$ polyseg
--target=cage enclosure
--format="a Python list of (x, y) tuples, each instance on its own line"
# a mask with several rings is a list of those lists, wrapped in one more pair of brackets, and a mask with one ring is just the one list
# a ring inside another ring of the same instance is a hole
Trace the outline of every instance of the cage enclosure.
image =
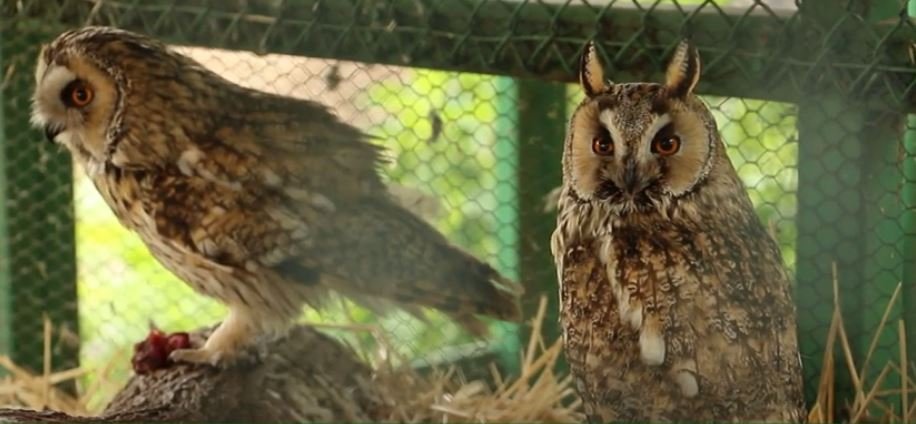
[[(916, 337), (916, 120), (908, 114), (916, 108), (916, 33), (910, 16), (916, 9), (912, 1), (746, 0), (158, 0), (3, 0), (0, 9), (0, 98), (0, 353), (24, 368), (43, 370), (45, 316), (51, 324), (52, 370), (111, 368), (104, 378), (92, 371), (77, 379), (76, 391), (103, 384), (87, 402), (98, 409), (129, 376), (131, 345), (146, 336), (150, 324), (173, 331), (213, 324), (226, 313), (222, 305), (196, 294), (154, 260), (138, 237), (122, 227), (69, 155), (28, 124), (38, 49), (65, 30), (86, 25), (115, 26), (159, 38), (226, 78), (249, 88), (321, 102), (344, 120), (373, 135), (392, 160), (381, 172), (417, 203), (416, 211), (451, 240), (525, 286), (523, 305), (527, 318), (535, 315), (541, 295), (549, 299), (540, 335), (548, 344), (557, 339), (557, 278), (549, 245), (556, 218), (550, 194), (561, 182), (560, 158), (569, 114), (582, 97), (574, 85), (580, 56), (587, 42), (595, 39), (608, 78), (616, 82), (662, 81), (665, 65), (682, 38), (689, 37), (704, 60), (698, 92), (712, 110), (732, 162), (747, 187), (758, 216), (772, 230), (793, 277), (807, 402), (814, 405), (825, 369), (833, 368), (837, 399), (855, 399), (863, 387), (872, 387), (885, 364), (894, 364), (877, 386), (873, 414), (909, 418), (907, 364), (900, 363), (902, 340)], [(321, 311), (303, 309), (303, 322), (380, 327), (392, 341), (383, 347), (373, 334), (328, 326), (322, 330), (365, 352), (379, 353), (420, 370), (457, 363), (469, 378), (488, 378), (492, 362), (507, 376), (519, 371), (518, 352), (526, 347), (531, 327), (492, 322), (490, 339), (476, 342), (444, 316), (430, 311), (422, 321), (401, 312), (382, 317), (342, 299)], [(835, 285), (847, 341), (842, 349), (828, 337), (834, 317)], [(853, 358), (863, 369), (849, 372), (846, 359)]]

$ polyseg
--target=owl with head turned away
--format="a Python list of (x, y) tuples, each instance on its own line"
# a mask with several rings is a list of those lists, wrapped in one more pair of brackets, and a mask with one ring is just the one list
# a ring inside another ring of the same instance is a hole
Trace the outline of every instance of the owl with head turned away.
[(225, 365), (233, 362), (241, 351), (262, 336), (284, 335), (305, 304), (319, 307), (332, 292), (382, 312), (392, 305), (418, 315), (427, 307), (443, 312), (475, 335), (483, 335), (486, 328), (480, 316), (516, 322), (520, 317), (518, 284), (501, 276), (494, 268), (448, 242), (444, 236), (409, 210), (379, 176), (384, 152), (361, 131), (343, 122), (317, 102), (256, 91), (231, 82), (153, 38), (109, 27), (88, 27), (65, 32), (43, 47), (37, 61), (32, 120), (52, 140), (63, 145), (84, 170), (122, 225), (139, 235), (155, 259), (198, 292), (226, 304), (229, 313), (203, 345), (178, 349), (170, 354), (174, 361)]
[(700, 76), (701, 62), (697, 50), (683, 41), (672, 55), (663, 83), (614, 83), (607, 81), (594, 44), (590, 43), (581, 59), (579, 78), (585, 96), (570, 118), (562, 158), (562, 186), (559, 194), (557, 226), (550, 242), (560, 284), (560, 317), (565, 353), (589, 421), (746, 421), (799, 422), (805, 417), (792, 285), (778, 246), (757, 216), (745, 188), (728, 157), (712, 114), (694, 92)]

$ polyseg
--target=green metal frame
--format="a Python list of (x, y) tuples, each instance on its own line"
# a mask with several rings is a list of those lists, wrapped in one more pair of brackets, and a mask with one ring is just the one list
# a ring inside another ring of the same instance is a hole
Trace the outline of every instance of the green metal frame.
[[(703, 76), (698, 91), (703, 94), (791, 102), (799, 104), (799, 191), (797, 284), (802, 350), (808, 383), (820, 373), (824, 331), (831, 315), (831, 262), (836, 261), (849, 335), (864, 338), (873, 330), (897, 281), (905, 281), (904, 305), (916, 305), (916, 262), (911, 258), (916, 241), (916, 166), (913, 159), (901, 165), (905, 179), (887, 166), (899, 158), (896, 141), (902, 139), (905, 113), (916, 111), (916, 73), (906, 54), (916, 35), (912, 21), (896, 17), (899, 7), (893, 0), (865, 1), (806, 0), (798, 12), (780, 14), (760, 5), (737, 12), (707, 3), (697, 9), (649, 2), (638, 7), (545, 4), (536, 1), (490, 2), (483, 0), (290, 0), (285, 1), (229, 0), (109, 0), (93, 3), (80, 0), (61, 0), (50, 10), (47, 2), (32, 2), (31, 10), (4, 10), (3, 19), (24, 23), (62, 22), (57, 30), (90, 22), (144, 32), (173, 43), (490, 74), (517, 77), (518, 99), (517, 170), (541, 170), (546, 177), (534, 182), (520, 174), (515, 186), (497, 190), (518, 190), (518, 209), (500, 209), (500, 217), (518, 213), (517, 257), (521, 279), (532, 283), (526, 303), (529, 313), (539, 293), (556, 294), (552, 261), (545, 249), (554, 217), (540, 213), (543, 197), (559, 180), (559, 162), (566, 111), (549, 109), (566, 103), (561, 83), (573, 82), (580, 52), (586, 40), (597, 39), (612, 80), (659, 80), (666, 59), (682, 36), (690, 34), (704, 59)], [(54, 158), (55, 173), (68, 168), (63, 160), (36, 147), (9, 136), (28, 131), (9, 118), (14, 113), (5, 102), (4, 151), (40, 152)], [(7, 231), (0, 244), (16, 255), (22, 228), (32, 228), (8, 205), (0, 209), (0, 235)], [(19, 260), (0, 272), (0, 286), (14, 294), (29, 263)], [(1, 162), (8, 200), (22, 179), (12, 163)], [(5, 70), (12, 55), (33, 47), (0, 42), (0, 64)], [(901, 205), (870, 195), (890, 187), (903, 188)], [(46, 202), (44, 211), (66, 222), (70, 204)], [(916, 157), (916, 138), (910, 130), (905, 139), (906, 158)], [(911, 333), (916, 335), (916, 307), (906, 312)], [(863, 355), (867, 339), (853, 346), (858, 356)], [(28, 84), (19, 79), (12, 89), (26, 91)], [(513, 149), (509, 140), (501, 140), (496, 149)], [(903, 260), (888, 257), (900, 251), (908, 253)], [(892, 317), (905, 314), (898, 304)], [(22, 93), (6, 92), (6, 100)], [(867, 291), (861, 282), (871, 278)]]
[(518, 89), (517, 101), (518, 117), (517, 133), (518, 143), (519, 243), (519, 268), (520, 280), (526, 283), (526, 295), (523, 299), (523, 309), (527, 317), (535, 316), (541, 297), (546, 295), (549, 305), (543, 324), (543, 339), (551, 343), (559, 337), (559, 329), (556, 324), (558, 311), (557, 297), (558, 293), (553, 257), (549, 249), (549, 240), (556, 224), (555, 215), (544, 213), (544, 199), (546, 194), (561, 184), (560, 159), (562, 155), (566, 116), (566, 85), (526, 79), (520, 79), (516, 82)]
[[(6, 187), (6, 172), (0, 172), (0, 211), (0, 352), (9, 354), (12, 350), (12, 333), (11, 322), (12, 302), (11, 298), (12, 280), (10, 262), (9, 235), (6, 229), (7, 227), (6, 200), (8, 191)], [(0, 27), (0, 65), (4, 64), (5, 31)], [(5, 169), (7, 164), (5, 150), (0, 147), (0, 167)], [(0, 84), (0, 105), (6, 104), (5, 96), (6, 86)], [(6, 128), (4, 114), (0, 111), (0, 130)], [(2, 131), (0, 133), (0, 143), (5, 138)]]
[[(912, 195), (912, 184), (901, 177), (899, 166), (906, 166), (900, 151), (906, 106), (895, 111), (893, 102), (878, 106), (827, 85), (815, 84), (800, 92), (798, 123), (799, 130), (797, 280), (796, 302), (803, 307), (799, 307), (799, 338), (807, 382), (815, 382), (821, 372), (828, 324), (832, 315), (833, 279), (838, 283), (844, 325), (856, 360), (863, 361), (898, 282), (905, 282), (905, 294), (912, 291), (912, 273), (906, 271), (905, 259), (898, 256), (913, 251), (912, 210), (897, 197), (887, 195), (899, 189), (903, 198)], [(857, 39), (862, 24), (844, 19), (846, 13), (830, 0), (809, 0), (802, 5), (801, 18), (812, 33), (821, 35), (825, 44), (811, 73), (830, 76), (841, 56), (869, 57), (872, 47), (858, 43), (835, 44), (838, 39)], [(893, 1), (875, 2), (861, 11), (866, 23), (883, 21), (900, 12)], [(879, 335), (879, 345), (892, 345), (896, 339), (897, 319), (909, 318), (911, 328), (916, 322), (904, 315), (903, 302), (890, 306), (888, 330)], [(896, 350), (879, 349), (871, 356), (870, 367), (858, 378), (872, 382), (883, 364), (898, 357)], [(846, 367), (838, 367), (836, 378), (839, 390), (849, 395), (852, 389), (851, 376), (841, 371)], [(810, 383), (806, 388), (807, 399), (812, 401), (818, 387)], [(889, 381), (883, 386), (887, 389), (899, 388), (898, 382)], [(842, 352), (835, 352), (837, 363), (845, 363)], [(851, 1), (850, 7), (865, 5)]]
[[(65, 26), (77, 26), (89, 22), (140, 31), (175, 43), (246, 50), (262, 53), (280, 53), (467, 72), (488, 73), (564, 82), (574, 82), (577, 59), (586, 40), (598, 39), (610, 57), (611, 74), (620, 80), (657, 80), (664, 62), (683, 35), (690, 35), (705, 59), (704, 75), (698, 90), (705, 94), (794, 102), (813, 85), (824, 85), (838, 92), (859, 96), (858, 101), (879, 107), (901, 104), (908, 110), (916, 109), (916, 90), (906, 52), (911, 40), (916, 39), (916, 27), (904, 20), (861, 21), (836, 13), (841, 19), (814, 32), (799, 13), (782, 14), (761, 5), (750, 10), (732, 10), (710, 4), (697, 8), (651, 2), (637, 8), (618, 1), (601, 6), (544, 3), (533, 1), (446, 0), (298, 0), (276, 1), (207, 0), (187, 1), (165, 0), (109, 0), (93, 4), (78, 0), (62, 0), (56, 15)], [(825, 57), (818, 53), (831, 43), (847, 46), (852, 39), (856, 48), (831, 56), (830, 78), (821, 78)], [(42, 10), (23, 10), (19, 16), (47, 18)], [(855, 0), (847, 8), (851, 10), (867, 10), (868, 1)]]

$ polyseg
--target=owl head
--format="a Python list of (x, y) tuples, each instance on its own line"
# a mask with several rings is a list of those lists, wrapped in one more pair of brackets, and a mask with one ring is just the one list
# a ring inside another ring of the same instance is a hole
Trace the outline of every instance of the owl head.
[(616, 84), (606, 81), (594, 44), (589, 43), (580, 63), (579, 81), (585, 97), (572, 116), (566, 139), (563, 165), (565, 184), (580, 200), (603, 203), (617, 213), (644, 212), (651, 209), (663, 210), (679, 198), (689, 195), (705, 183), (722, 150), (713, 117), (694, 93), (700, 74), (701, 64), (697, 51), (685, 42), (681, 42), (667, 68), (664, 83), (636, 83)]
[(126, 167), (141, 167), (144, 161), (160, 161), (171, 154), (176, 143), (189, 133), (200, 132), (209, 123), (201, 110), (212, 110), (214, 104), (232, 104), (217, 97), (223, 90), (207, 89), (214, 82), (228, 84), (191, 59), (172, 51), (168, 46), (150, 37), (110, 27), (85, 27), (63, 33), (42, 48), (37, 60), (35, 75), (36, 84), (32, 102), (32, 124), (43, 130), (48, 139), (64, 144), (77, 158), (97, 163), (111, 162)]

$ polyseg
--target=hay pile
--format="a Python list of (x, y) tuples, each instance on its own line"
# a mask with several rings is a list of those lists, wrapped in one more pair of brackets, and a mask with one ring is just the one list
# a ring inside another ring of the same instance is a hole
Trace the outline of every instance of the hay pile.
[[(467, 381), (454, 369), (446, 369), (424, 376), (410, 370), (381, 367), (377, 371), (377, 382), (396, 401), (386, 421), (413, 422), (582, 422), (583, 416), (580, 410), (581, 402), (574, 393), (569, 376), (556, 374), (552, 370), (563, 353), (559, 340), (548, 347), (540, 337), (546, 306), (546, 299), (542, 299), (537, 316), (533, 319), (530, 342), (521, 356), (521, 375), (514, 378), (505, 378), (491, 365), (491, 381)], [(848, 422), (853, 423), (907, 422), (916, 419), (916, 402), (910, 402), (910, 393), (916, 393), (916, 367), (907, 357), (904, 321), (897, 322), (900, 358), (883, 365), (875, 376), (869, 377), (867, 371), (880, 334), (885, 330), (892, 307), (898, 300), (902, 288), (899, 284), (887, 307), (862, 364), (855, 363), (842, 319), (837, 283), (834, 278), (834, 311), (823, 359), (824, 370), (819, 381), (817, 401), (810, 407), (809, 423), (829, 423), (841, 420), (833, 414), (839, 404), (848, 412)], [(75, 369), (50, 374), (50, 350), (45, 349), (45, 373), (35, 375), (19, 367), (6, 357), (0, 356), (0, 366), (10, 372), (8, 376), (0, 379), (0, 405), (42, 410), (46, 408), (78, 416), (87, 416), (97, 412), (87, 405), (95, 393), (95, 388), (88, 388), (79, 396), (73, 396), (59, 389), (59, 385), (93, 372), (103, 378), (96, 379), (102, 384), (107, 370), (89, 370)], [(836, 399), (835, 375), (842, 372), (848, 373), (854, 387), (853, 399)], [(906, 390), (883, 388), (885, 383), (897, 379)], [(45, 322), (45, 346), (50, 346), (51, 325)], [(841, 352), (842, 361), (834, 361), (834, 350)], [(898, 399), (902, 407), (898, 410), (892, 406)], [(385, 343), (386, 337), (379, 332), (379, 340)], [(358, 331), (367, 331), (364, 325)]]
[(562, 354), (562, 346), (559, 340), (548, 347), (540, 336), (547, 305), (546, 298), (542, 298), (536, 315), (532, 322), (531, 337), (525, 351), (521, 353), (520, 377), (507, 380), (491, 365), (491, 382), (475, 381), (467, 382), (450, 369), (425, 379), (411, 372), (396, 372), (386, 375), (380, 375), (386, 386), (424, 388), (406, 393), (402, 393), (390, 418), (394, 421), (413, 422), (545, 422), (568, 423), (581, 422), (584, 418), (580, 411), (581, 402), (573, 391), (570, 375), (557, 375), (553, 370)]
[[(424, 376), (409, 369), (384, 367), (377, 370), (377, 384), (395, 400), (384, 421), (415, 422), (581, 422), (583, 417), (579, 411), (580, 402), (571, 387), (570, 377), (555, 374), (552, 370), (563, 352), (559, 341), (548, 347), (539, 336), (546, 309), (546, 299), (542, 299), (538, 313), (532, 323), (532, 336), (525, 352), (521, 353), (520, 376), (508, 379), (491, 366), (492, 381), (467, 381), (454, 369), (443, 370)], [(0, 366), (10, 371), (10, 375), (0, 381), (0, 407), (19, 407), (37, 410), (49, 409), (76, 416), (89, 416), (100, 412), (87, 405), (96, 391), (89, 387), (81, 396), (73, 396), (58, 388), (61, 384), (85, 375), (92, 370), (74, 369), (56, 373), (33, 374), (19, 367), (8, 358), (0, 356)], [(50, 346), (51, 325), (45, 322), (45, 345)], [(45, 348), (45, 370), (50, 370), (50, 350)], [(100, 370), (99, 384), (104, 384), (105, 370)], [(385, 341), (384, 335), (380, 335), (381, 342)]]
[[(899, 320), (897, 324), (899, 359), (885, 364), (875, 378), (868, 378), (867, 370), (875, 369), (870, 362), (878, 343), (879, 337), (885, 330), (892, 308), (898, 300), (902, 286), (898, 283), (869, 345), (864, 361), (860, 364), (856, 364), (852, 352), (843, 321), (839, 300), (840, 296), (836, 275), (836, 266), (834, 263), (833, 272), (834, 312), (829, 329), (823, 359), (823, 371), (819, 381), (817, 401), (811, 406), (808, 418), (809, 423), (831, 423), (841, 421), (833, 415), (839, 403), (848, 414), (848, 421), (853, 424), (862, 423), (913, 422), (916, 405), (910, 405), (910, 393), (916, 393), (916, 381), (911, 380), (910, 376), (916, 375), (916, 367), (907, 357), (907, 344), (904, 320)], [(835, 377), (838, 371), (849, 373), (854, 392), (853, 399), (836, 399), (835, 386)], [(898, 378), (900, 389), (884, 389), (883, 384)], [(834, 353), (836, 349), (840, 349), (843, 359), (842, 363), (836, 363)], [(891, 404), (900, 401), (900, 410), (896, 410)]]
[[(98, 388), (89, 388), (83, 395), (75, 396), (60, 389), (61, 384), (73, 381), (87, 374), (89, 370), (75, 369), (51, 373), (51, 345), (52, 327), (50, 321), (45, 317), (43, 331), (44, 348), (43, 357), (43, 374), (36, 375), (14, 363), (9, 357), (0, 354), (0, 368), (6, 371), (8, 375), (0, 378), (0, 407), (18, 407), (36, 410), (50, 409), (77, 416), (86, 416), (91, 414), (85, 405), (89, 405), (89, 400), (95, 393)], [(101, 376), (107, 374), (105, 370), (98, 370)]]

